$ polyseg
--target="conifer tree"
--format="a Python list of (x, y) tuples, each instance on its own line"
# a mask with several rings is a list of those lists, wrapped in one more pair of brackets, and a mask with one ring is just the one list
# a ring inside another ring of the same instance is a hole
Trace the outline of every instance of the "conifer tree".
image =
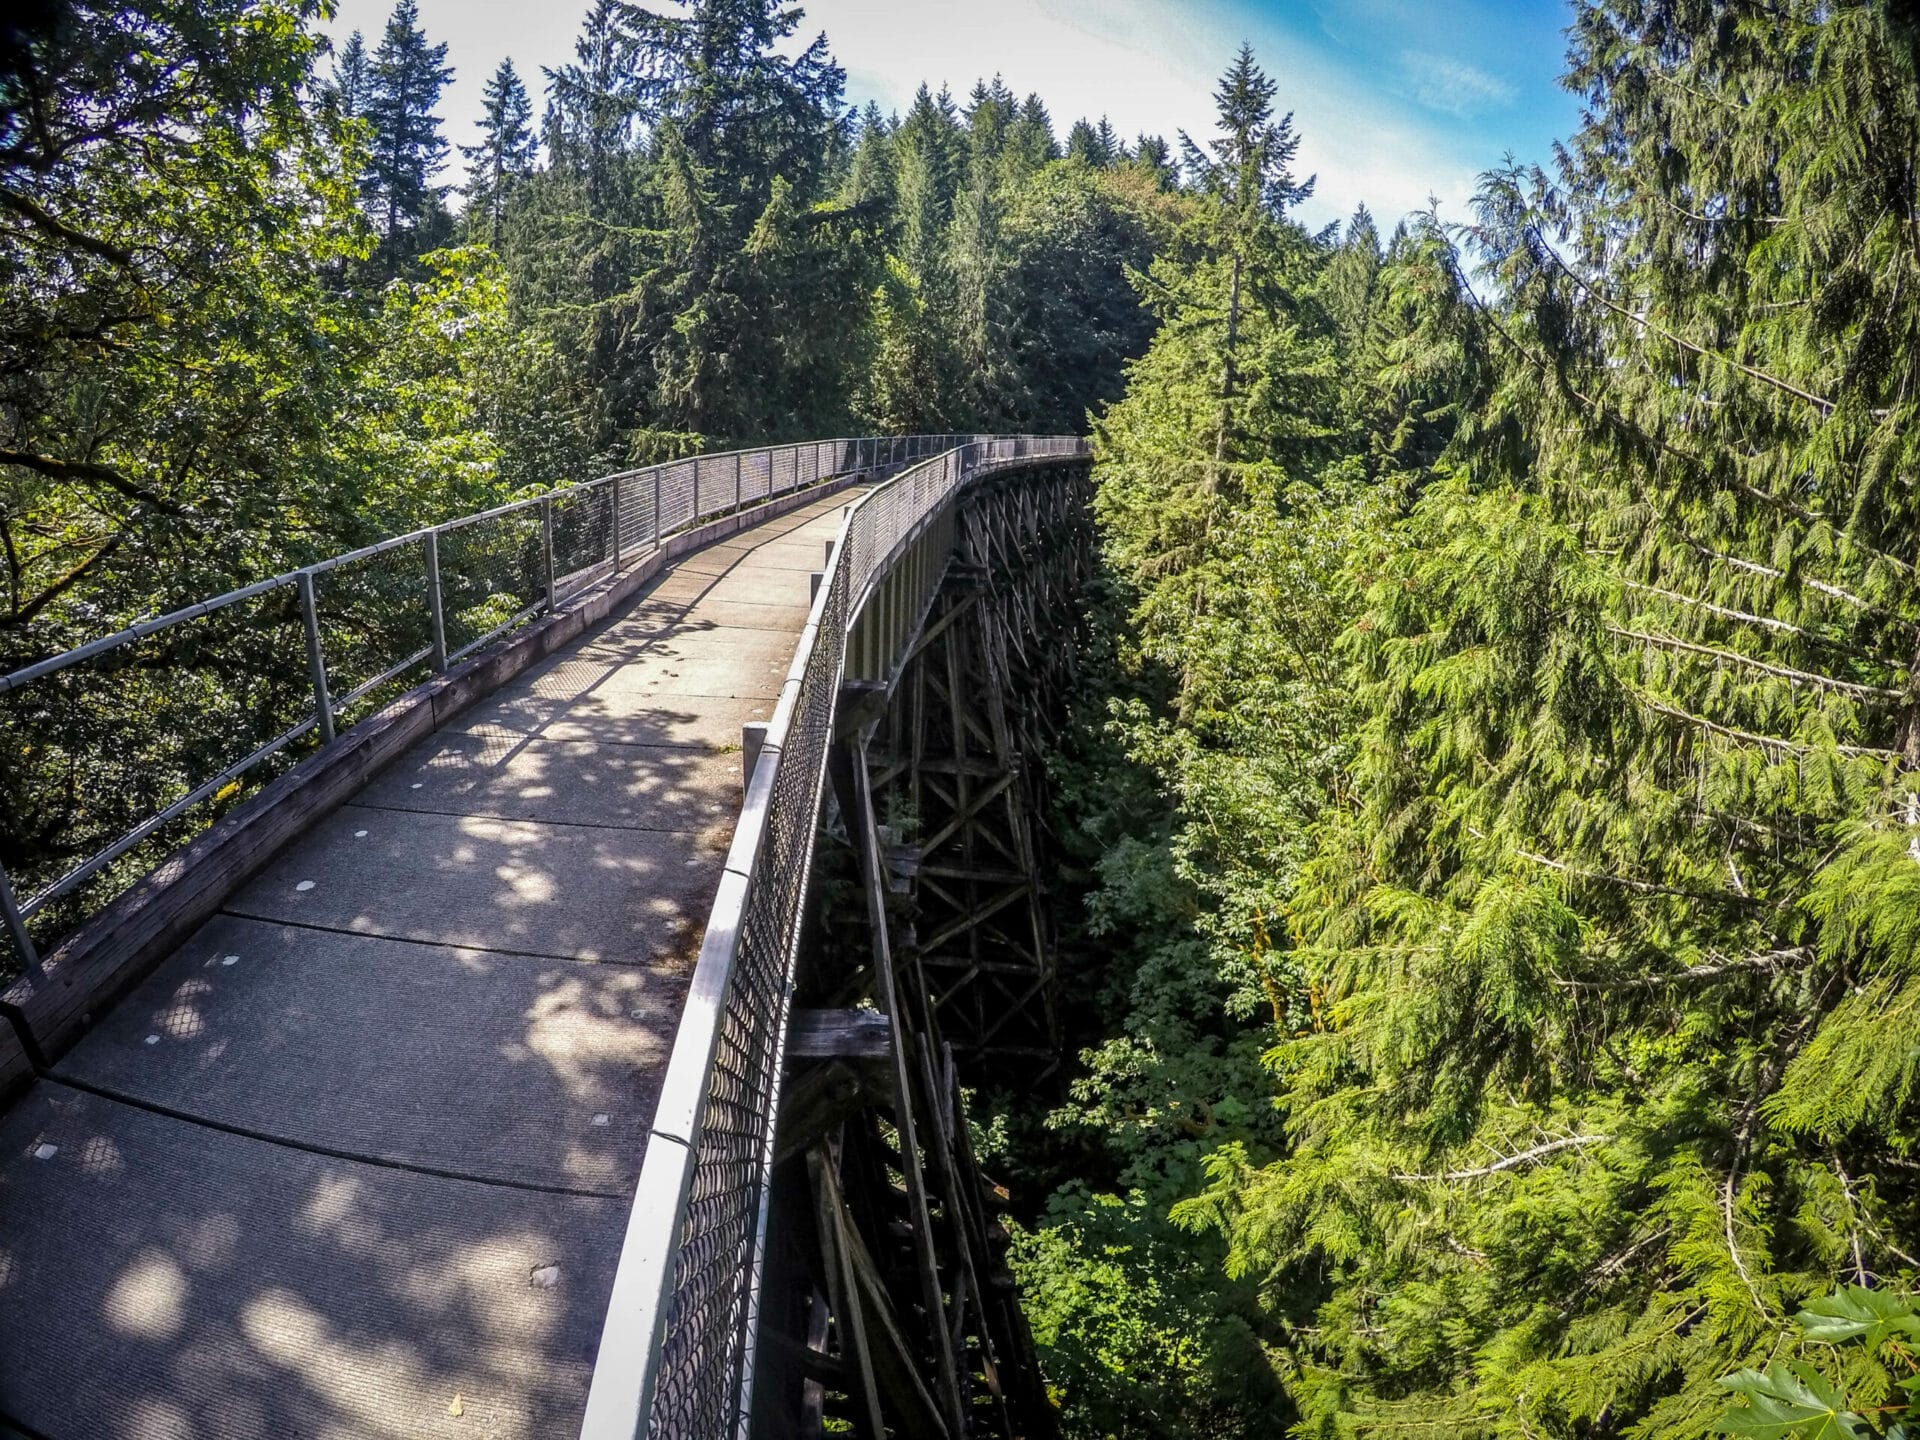
[(1163, 136), (1144, 133), (1138, 136), (1132, 155), (1131, 163), (1150, 178), (1156, 189), (1169, 189), (1177, 182), (1177, 175), (1170, 146)]
[(1030, 174), (1060, 155), (1047, 109), (1037, 94), (1030, 93), (1022, 103), (1018, 115), (1009, 128), (1007, 150), (1019, 173)]
[[(1909, 55), (1873, 6), (1677, 7), (1591, 0), (1576, 11), (1571, 66), (1588, 115), (1553, 179), (1510, 164), (1485, 177), (1467, 257), (1427, 225), (1389, 248), (1431, 258), (1429, 327), (1404, 330), (1385, 354), (1463, 340), (1493, 375), (1457, 450), (1386, 545), (1356, 570), (1367, 604), (1344, 644), (1361, 713), (1348, 781), (1289, 909), (1302, 984), (1274, 1054), (1292, 1148), (1283, 1160), (1222, 1147), (1211, 1191), (1179, 1214), (1228, 1238), (1231, 1269), (1315, 1302), (1293, 1327), (1290, 1383), (1311, 1433), (1702, 1435), (1723, 1415), (1728, 1370), (1759, 1405), (1773, 1366), (1804, 1387), (1887, 1386), (1792, 1318), (1835, 1285), (1911, 1290), (1920, 1193), (1912, 1178), (1916, 933), (1915, 637), (1920, 631), (1914, 462), (1920, 286), (1910, 222), (1920, 121)], [(1743, 1402), (1724, 1422), (1742, 1434), (1850, 1433), (1796, 1428)], [(1391, 257), (1375, 286), (1377, 316), (1406, 300)]]
[(1093, 168), (1104, 168), (1111, 162), (1111, 155), (1099, 131), (1086, 119), (1080, 118), (1070, 127), (1065, 147), (1066, 158), (1079, 161)]
[(621, 0), (593, 0), (574, 45), (575, 60), (557, 69), (546, 70), (550, 100), (544, 130), (547, 150), (554, 166), (568, 170), (583, 179), (587, 214), (594, 219), (611, 217), (619, 203), (622, 189), (620, 177), (638, 106), (637, 42)]
[(890, 138), (891, 132), (886, 119), (875, 102), (869, 101), (861, 116), (859, 133), (854, 146), (844, 190), (850, 205), (868, 205), (891, 215), (896, 194)]
[(445, 64), (447, 44), (430, 45), (419, 26), (416, 0), (398, 0), (368, 69), (368, 89), (363, 114), (372, 131), (367, 170), (361, 181), (361, 195), (391, 257), (401, 252), (404, 234), (421, 225), (444, 191), (433, 180), (448, 151), (440, 131), (441, 119), (433, 113), (441, 92), (454, 71)]
[(355, 29), (343, 44), (335, 58), (332, 77), (327, 86), (326, 92), (343, 116), (356, 118), (364, 114), (368, 103), (371, 85), (369, 62), (362, 33)]
[(907, 266), (923, 285), (939, 289), (943, 269), (945, 236), (959, 182), (961, 137), (947, 107), (922, 84), (908, 113), (893, 134), (900, 231), (899, 253)]
[(627, 6), (637, 50), (637, 97), (649, 125), (671, 124), (679, 133), (692, 163), (713, 175), (725, 202), (744, 202), (739, 223), (749, 225), (771, 195), (774, 178), (779, 175), (811, 201), (823, 186), (839, 125), (845, 74), (832, 57), (823, 33), (792, 57), (778, 48), (796, 32), (804, 13), (774, 0), (695, 0), (683, 14), (666, 14)]
[(537, 148), (529, 123), (532, 116), (531, 101), (510, 59), (503, 59), (483, 92), (482, 140), (476, 145), (460, 147), (469, 164), (469, 177), (465, 192), (469, 222), (484, 220), (490, 242), (499, 246), (504, 205), (512, 188), (532, 174)]

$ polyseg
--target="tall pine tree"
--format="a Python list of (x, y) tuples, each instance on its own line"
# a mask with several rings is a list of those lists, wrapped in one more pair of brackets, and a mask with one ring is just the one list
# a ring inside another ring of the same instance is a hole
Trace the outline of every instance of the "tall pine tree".
[(445, 64), (447, 45), (429, 43), (419, 26), (416, 0), (398, 0), (368, 69), (367, 98), (361, 114), (372, 130), (367, 167), (360, 184), (363, 201), (381, 236), (389, 265), (409, 251), (409, 235), (426, 221), (445, 191), (435, 178), (448, 153), (434, 109), (453, 70)]
[(503, 210), (511, 189), (531, 175), (538, 148), (530, 127), (532, 103), (510, 59), (504, 59), (483, 90), (482, 140), (476, 145), (460, 147), (470, 166), (464, 193), (469, 224), (481, 223), (492, 245), (500, 245)]

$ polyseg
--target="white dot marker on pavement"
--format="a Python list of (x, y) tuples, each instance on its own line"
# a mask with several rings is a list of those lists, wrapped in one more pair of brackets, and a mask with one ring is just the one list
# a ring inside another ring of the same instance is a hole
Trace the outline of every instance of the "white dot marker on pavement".
[(315, 888), (315, 882), (309, 879), (298, 882), (295, 887), (296, 892), (304, 893), (310, 891)]
[(224, 966), (230, 966), (236, 964), (240, 957), (236, 954), (230, 954), (223, 957), (221, 964)]
[(597, 1113), (592, 1116), (591, 1120), (591, 1124), (596, 1127), (607, 1127), (610, 1123), (610, 1115), (603, 1113)]
[(368, 831), (364, 829), (355, 831), (355, 838), (364, 838), (368, 835)]
[(533, 1268), (530, 1274), (530, 1284), (536, 1289), (551, 1289), (556, 1286), (559, 1278), (559, 1268), (556, 1264)]
[(410, 787), (411, 789), (416, 790), (423, 788), (424, 782), (413, 782)]
[(150, 1034), (145, 1039), (144, 1043), (150, 1046), (158, 1044), (161, 1038), (159, 1034)]
[(53, 1158), (58, 1152), (59, 1146), (49, 1143), (44, 1143), (37, 1146), (33, 1152), (35, 1158), (43, 1161)]

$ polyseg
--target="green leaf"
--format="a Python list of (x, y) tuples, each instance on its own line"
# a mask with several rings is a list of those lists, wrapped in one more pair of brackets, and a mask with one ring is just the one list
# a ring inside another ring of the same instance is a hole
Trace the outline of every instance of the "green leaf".
[(1829, 1343), (1861, 1337), (1868, 1347), (1876, 1349), (1895, 1334), (1920, 1336), (1920, 1322), (1910, 1298), (1883, 1290), (1873, 1290), (1850, 1284), (1807, 1305), (1794, 1319), (1809, 1338)]
[(1846, 1409), (1842, 1396), (1811, 1367), (1797, 1363), (1789, 1367), (1773, 1364), (1764, 1372), (1744, 1370), (1720, 1381), (1721, 1386), (1744, 1397), (1745, 1407), (1728, 1411), (1714, 1427), (1717, 1433), (1761, 1437), (1777, 1440), (1854, 1440), (1871, 1434), (1860, 1416)]

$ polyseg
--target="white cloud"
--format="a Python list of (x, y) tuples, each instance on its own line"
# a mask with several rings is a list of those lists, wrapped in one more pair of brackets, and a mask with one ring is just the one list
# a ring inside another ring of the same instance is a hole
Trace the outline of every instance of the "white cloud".
[(1472, 65), (1443, 56), (1415, 51), (1403, 51), (1400, 55), (1400, 64), (1412, 94), (1422, 104), (1447, 114), (1462, 118), (1511, 104), (1517, 96), (1511, 84)]

